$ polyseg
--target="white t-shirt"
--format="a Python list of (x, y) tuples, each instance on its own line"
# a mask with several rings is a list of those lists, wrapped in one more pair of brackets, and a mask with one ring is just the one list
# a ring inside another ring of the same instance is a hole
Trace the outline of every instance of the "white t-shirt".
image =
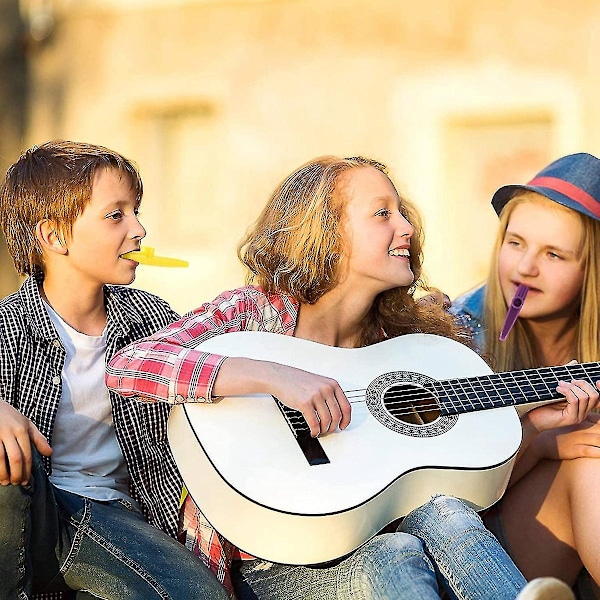
[(62, 375), (62, 393), (53, 431), (52, 446), (52, 473), (49, 480), (57, 487), (82, 496), (97, 500), (108, 500), (122, 498), (132, 501), (129, 495), (129, 473), (115, 434), (109, 394), (105, 381), (106, 329), (101, 336), (90, 336), (79, 332), (70, 326), (45, 302), (46, 309), (58, 332), (67, 355)]

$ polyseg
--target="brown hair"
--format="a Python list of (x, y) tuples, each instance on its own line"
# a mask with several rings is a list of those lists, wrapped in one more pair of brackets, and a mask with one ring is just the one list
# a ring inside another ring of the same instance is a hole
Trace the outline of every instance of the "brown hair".
[(35, 228), (40, 221), (47, 219), (52, 221), (62, 235), (70, 235), (73, 224), (90, 200), (95, 173), (100, 168), (115, 169), (128, 178), (139, 202), (143, 193), (142, 181), (134, 163), (115, 152), (100, 146), (76, 142), (57, 140), (27, 149), (8, 170), (0, 191), (0, 223), (16, 269), (20, 274), (42, 275), (44, 271), (43, 256), (35, 234)]
[(556, 203), (535, 192), (524, 191), (516, 194), (504, 207), (500, 215), (500, 225), (492, 256), (485, 296), (483, 325), (486, 331), (486, 353), (493, 357), (495, 370), (506, 371), (545, 366), (537, 355), (526, 320), (517, 320), (510, 335), (502, 343), (498, 339), (508, 308), (501, 290), (498, 268), (498, 259), (510, 218), (517, 205), (530, 202), (548, 206), (558, 211), (568, 211), (579, 218), (582, 228), (582, 243), (580, 249), (584, 278), (580, 295), (579, 316), (575, 346), (572, 350), (574, 358), (581, 362), (590, 362), (600, 360), (600, 222), (585, 215)]
[[(347, 195), (341, 181), (342, 175), (352, 169), (375, 168), (389, 177), (386, 167), (382, 163), (363, 157), (342, 158), (325, 156), (309, 161), (293, 172), (278, 185), (253, 227), (249, 230), (239, 245), (238, 252), (240, 259), (248, 269), (247, 283), (256, 284), (268, 292), (282, 292), (290, 295), (300, 302), (311, 304), (336, 286), (343, 274), (340, 266), (342, 257), (347, 250), (342, 228)], [(438, 304), (419, 305), (412, 296), (417, 288), (427, 289), (422, 279), (422, 257), (423, 231), (419, 214), (409, 201), (401, 198), (401, 212), (414, 228), (411, 244), (410, 261), (415, 280), (410, 286), (394, 288), (379, 294), (364, 325), (360, 345), (366, 345), (379, 341), (385, 336), (394, 337), (402, 334), (420, 332), (435, 333), (457, 339), (465, 336)]]

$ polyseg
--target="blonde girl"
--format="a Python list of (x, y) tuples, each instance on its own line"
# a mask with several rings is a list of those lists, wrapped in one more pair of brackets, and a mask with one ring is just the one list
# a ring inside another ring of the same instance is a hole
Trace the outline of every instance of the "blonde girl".
[[(527, 185), (510, 185), (499, 188), (491, 203), (501, 218), (487, 283), (454, 301), (452, 310), (470, 325), (480, 348), (497, 371), (504, 371), (564, 364), (573, 359), (582, 362), (600, 361), (600, 160), (590, 154), (580, 153), (560, 158), (537, 174)], [(554, 574), (572, 585), (583, 564), (596, 582), (600, 582), (600, 557), (598, 550), (600, 527), (600, 460), (600, 428), (597, 415), (579, 413), (580, 422), (566, 426), (558, 418), (565, 409), (561, 404), (533, 410), (523, 418), (524, 438), (521, 454), (512, 476), (508, 492), (486, 520), (528, 578)], [(517, 322), (505, 341), (499, 341), (499, 335), (511, 300), (519, 284), (527, 285), (529, 290)]]

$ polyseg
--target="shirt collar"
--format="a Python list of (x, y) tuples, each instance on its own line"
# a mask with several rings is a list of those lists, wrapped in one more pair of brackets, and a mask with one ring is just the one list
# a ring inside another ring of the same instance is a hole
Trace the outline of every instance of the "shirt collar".
[[(42, 280), (30, 275), (24, 281), (18, 292), (20, 299), (24, 306), (34, 335), (39, 339), (54, 340), (58, 334), (46, 310), (39, 289)], [(112, 286), (105, 286), (104, 290), (107, 308), (107, 323), (109, 330), (115, 328), (120, 335), (127, 335), (133, 323), (142, 324), (142, 318), (116, 290), (120, 289)]]
[(108, 285), (104, 287), (107, 312), (107, 318), (109, 327), (114, 324), (115, 328), (120, 330), (121, 335), (128, 335), (132, 324), (143, 324), (142, 316), (135, 310), (127, 300), (127, 295), (119, 294), (118, 291), (123, 289)]
[(32, 330), (35, 336), (40, 339), (52, 340), (56, 338), (57, 334), (56, 330), (50, 319), (46, 310), (39, 290), (40, 280), (33, 276), (28, 276), (21, 286), (18, 292), (19, 297), (24, 307)]

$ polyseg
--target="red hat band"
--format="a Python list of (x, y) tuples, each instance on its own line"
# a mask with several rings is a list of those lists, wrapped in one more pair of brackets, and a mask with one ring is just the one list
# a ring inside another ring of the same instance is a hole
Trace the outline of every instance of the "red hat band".
[(553, 190), (566, 196), (586, 209), (600, 219), (600, 205), (593, 197), (583, 190), (568, 182), (558, 178), (552, 177), (536, 177), (526, 185), (533, 186), (542, 187)]

